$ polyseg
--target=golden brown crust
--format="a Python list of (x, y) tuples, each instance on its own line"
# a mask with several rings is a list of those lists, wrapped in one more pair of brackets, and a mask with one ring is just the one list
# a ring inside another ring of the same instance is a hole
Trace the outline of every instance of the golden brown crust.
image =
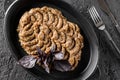
[(52, 46), (54, 45), (56, 46), (56, 50), (61, 51), (65, 55), (64, 59), (70, 61), (68, 62), (72, 65), (72, 69), (73, 71), (78, 64), (79, 59), (80, 61), (81, 55), (81, 49), (82, 49), (84, 45), (83, 44), (83, 38), (80, 32), (78, 25), (75, 24), (67, 20), (62, 14), (59, 10), (45, 6), (41, 8), (32, 8), (31, 10), (24, 13), (19, 22), (19, 25), (17, 30), (18, 32), (19, 40), (23, 49), (30, 55), (37, 55), (36, 47), (38, 46), (44, 51), (48, 54)]

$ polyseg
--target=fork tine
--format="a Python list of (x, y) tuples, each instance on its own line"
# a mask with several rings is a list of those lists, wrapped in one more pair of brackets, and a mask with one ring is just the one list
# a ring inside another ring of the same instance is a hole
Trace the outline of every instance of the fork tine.
[(102, 20), (100, 16), (94, 6), (93, 5), (93, 9), (99, 20), (102, 21)]
[(96, 25), (96, 19), (93, 13), (92, 6), (89, 10), (90, 15), (93, 20), (93, 21)]
[(103, 21), (97, 11), (93, 5), (89, 10), (88, 10), (93, 21), (96, 26), (97, 27), (98, 27), (103, 24)]
[(99, 19), (93, 6), (92, 8), (91, 8), (93, 13), (96, 20), (96, 23), (100, 22), (99, 21)]

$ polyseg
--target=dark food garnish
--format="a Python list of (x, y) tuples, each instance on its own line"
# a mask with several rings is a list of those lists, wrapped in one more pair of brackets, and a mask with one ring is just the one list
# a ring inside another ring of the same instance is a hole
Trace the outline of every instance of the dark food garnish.
[(51, 49), (49, 54), (47, 54), (44, 52), (38, 47), (36, 48), (38, 52), (39, 57), (38, 55), (38, 57), (34, 57), (31, 55), (25, 56), (18, 61), (18, 65), (19, 64), (26, 68), (33, 68), (37, 62), (44, 66), (44, 67), (46, 71), (46, 72), (50, 73), (51, 67), (52, 67), (57, 70), (60, 71), (64, 72), (65, 71), (70, 71), (71, 70), (71, 66), (69, 62), (67, 60), (63, 60), (64, 56), (64, 54), (63, 53), (59, 51), (55, 51), (55, 47), (54, 45)]
[(59, 61), (57, 60), (53, 62), (54, 64), (54, 68), (59, 71), (63, 72), (66, 71), (70, 71), (71, 70), (71, 66), (68, 62), (67, 60), (61, 60)]
[(26, 68), (33, 68), (34, 67), (37, 60), (36, 58), (30, 55), (26, 56), (25, 56), (21, 58), (18, 62), (18, 64), (19, 64)]

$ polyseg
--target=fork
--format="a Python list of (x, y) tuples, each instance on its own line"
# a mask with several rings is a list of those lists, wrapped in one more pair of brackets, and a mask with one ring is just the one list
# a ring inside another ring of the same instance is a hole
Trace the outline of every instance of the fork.
[(89, 10), (88, 10), (93, 21), (96, 27), (100, 30), (104, 31), (108, 38), (115, 48), (120, 55), (120, 50), (119, 49), (113, 40), (111, 36), (108, 31), (107, 31), (104, 23), (97, 11), (93, 5)]

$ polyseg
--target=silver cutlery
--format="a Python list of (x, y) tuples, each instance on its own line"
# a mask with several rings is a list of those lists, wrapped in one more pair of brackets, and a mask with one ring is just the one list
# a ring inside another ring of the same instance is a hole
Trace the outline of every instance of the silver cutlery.
[(110, 10), (105, 0), (98, 0), (98, 2), (100, 6), (100, 7), (111, 19), (115, 26), (117, 31), (120, 33), (120, 25), (119, 27), (118, 23), (116, 19)]
[(107, 31), (104, 23), (97, 11), (93, 5), (89, 10), (88, 10), (93, 21), (96, 27), (100, 30), (104, 31), (108, 38), (115, 48), (120, 55), (120, 50), (119, 49), (113, 40), (111, 36), (108, 31)]

